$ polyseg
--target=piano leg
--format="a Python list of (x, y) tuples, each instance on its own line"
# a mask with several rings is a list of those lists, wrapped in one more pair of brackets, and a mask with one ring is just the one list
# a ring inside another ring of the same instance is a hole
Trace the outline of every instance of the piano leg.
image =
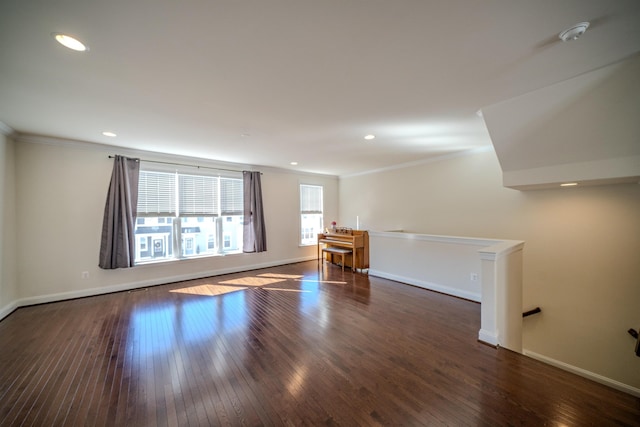
[(352, 262), (352, 272), (356, 272), (357, 271), (356, 269), (357, 251), (356, 245), (353, 245)]

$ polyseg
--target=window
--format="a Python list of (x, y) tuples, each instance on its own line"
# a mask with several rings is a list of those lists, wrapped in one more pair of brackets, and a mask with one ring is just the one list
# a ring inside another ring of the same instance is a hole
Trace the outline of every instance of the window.
[(147, 238), (144, 236), (138, 236), (139, 248), (140, 251), (147, 251)]
[(301, 214), (300, 227), (300, 245), (312, 245), (317, 243), (317, 234), (321, 232), (323, 224), (323, 186), (300, 184), (300, 210)]
[[(202, 256), (211, 256), (242, 251), (243, 193), (243, 178), (191, 174), (176, 172), (165, 172), (150, 170), (140, 170), (138, 193), (138, 218), (135, 232), (138, 242), (136, 254), (136, 263)], [(223, 244), (222, 235), (226, 236)]]

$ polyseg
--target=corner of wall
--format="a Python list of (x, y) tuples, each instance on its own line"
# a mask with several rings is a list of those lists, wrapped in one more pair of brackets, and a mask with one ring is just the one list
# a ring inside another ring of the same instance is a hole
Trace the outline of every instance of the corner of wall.
[(15, 144), (5, 131), (4, 123), (0, 122), (0, 319), (6, 316), (16, 308), (17, 292), (17, 274), (14, 249), (17, 243), (15, 230), (16, 220), (15, 203), (16, 199), (15, 184)]

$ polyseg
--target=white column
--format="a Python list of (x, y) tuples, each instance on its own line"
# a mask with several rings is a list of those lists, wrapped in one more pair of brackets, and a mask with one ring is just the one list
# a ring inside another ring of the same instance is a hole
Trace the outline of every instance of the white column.
[(482, 277), (481, 328), (479, 332), (479, 340), (489, 344), (503, 347), (522, 354), (522, 275), (523, 271), (522, 264), (523, 242), (504, 242), (480, 250)]

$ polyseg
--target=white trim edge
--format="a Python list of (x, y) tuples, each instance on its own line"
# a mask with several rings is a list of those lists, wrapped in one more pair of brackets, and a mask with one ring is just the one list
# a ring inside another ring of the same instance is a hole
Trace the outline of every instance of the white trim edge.
[(369, 236), (397, 239), (414, 240), (456, 244), (479, 246), (484, 247), (492, 246), (505, 242), (505, 240), (476, 238), (470, 237), (465, 237), (441, 235), (434, 235), (401, 231), (377, 231), (369, 230)]
[(0, 320), (4, 319), (7, 316), (17, 309), (19, 306), (17, 301), (12, 301), (12, 302), (1, 308), (0, 309)]
[(478, 340), (484, 343), (497, 347), (499, 344), (498, 338), (497, 334), (494, 333), (480, 328), (478, 336)]
[(308, 256), (299, 258), (250, 265), (232, 268), (223, 269), (200, 272), (195, 274), (187, 274), (141, 281), (87, 289), (23, 298), (12, 302), (0, 310), (0, 321), (20, 307), (62, 301), (71, 299), (87, 297), (119, 292), (182, 281), (218, 276), (231, 273), (248, 272), (254, 270), (307, 261), (316, 260), (317, 256)]
[(640, 397), (640, 389), (603, 376), (569, 364), (548, 357), (525, 349), (523, 351), (524, 355), (564, 370), (578, 375), (591, 380), (637, 397)]
[(478, 293), (474, 293), (465, 291), (436, 283), (423, 281), (411, 278), (388, 273), (370, 268), (369, 275), (383, 278), (407, 284), (442, 293), (477, 302), (481, 302), (481, 295)]

